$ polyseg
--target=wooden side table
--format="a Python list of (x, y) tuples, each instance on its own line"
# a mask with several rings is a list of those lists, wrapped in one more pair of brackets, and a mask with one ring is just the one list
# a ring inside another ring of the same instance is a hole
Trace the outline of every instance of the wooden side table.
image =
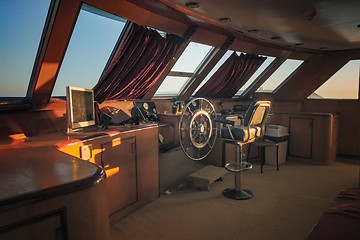
[(250, 146), (253, 145), (258, 146), (260, 156), (261, 169), (261, 173), (263, 173), (263, 166), (265, 163), (265, 148), (268, 147), (276, 147), (276, 163), (277, 171), (279, 171), (279, 164), (278, 160), (279, 154), (279, 144), (276, 142), (269, 141), (263, 140), (258, 140), (260, 141), (256, 141), (250, 144), (248, 148), (248, 152), (247, 156), (249, 156)]

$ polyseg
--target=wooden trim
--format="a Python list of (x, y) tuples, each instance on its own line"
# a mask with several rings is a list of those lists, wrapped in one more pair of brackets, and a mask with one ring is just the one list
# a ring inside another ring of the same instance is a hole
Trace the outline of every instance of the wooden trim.
[[(68, 194), (86, 189), (94, 186), (98, 184), (105, 179), (105, 172), (99, 167), (96, 172), (92, 175), (87, 178), (81, 180), (75, 181), (65, 184), (56, 186), (27, 194), (22, 195), (18, 195), (14, 197), (2, 200), (0, 200), (0, 213), (4, 211), (8, 211), (8, 210), (27, 205), (50, 198), (63, 195)], [(82, 160), (76, 160), (79, 161), (84, 161)]]
[(36, 64), (38, 64), (37, 68), (39, 69), (37, 76), (32, 80), (36, 82), (29, 87), (34, 90), (31, 96), (31, 90), (29, 90), (28, 97), (30, 103), (38, 107), (40, 107), (48, 103), (51, 96), (54, 85), (64, 57), (79, 13), (81, 9), (82, 3), (80, 0), (63, 0), (59, 3), (53, 23), (47, 31), (52, 32), (48, 36), (48, 38), (46, 46), (41, 46), (47, 50), (39, 50), (44, 52), (43, 58)]

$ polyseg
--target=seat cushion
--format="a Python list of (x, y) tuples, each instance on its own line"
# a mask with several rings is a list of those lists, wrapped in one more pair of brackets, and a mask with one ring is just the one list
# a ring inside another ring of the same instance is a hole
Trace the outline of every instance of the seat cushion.
[[(235, 127), (230, 127), (231, 132), (237, 142), (238, 141), (244, 142), (250, 140), (251, 140), (257, 137), (260, 137), (261, 133), (261, 128), (258, 126), (251, 126), (249, 131), (248, 127), (240, 126), (233, 126)], [(232, 140), (231, 136), (227, 127), (225, 127), (221, 129), (221, 137), (223, 138)]]

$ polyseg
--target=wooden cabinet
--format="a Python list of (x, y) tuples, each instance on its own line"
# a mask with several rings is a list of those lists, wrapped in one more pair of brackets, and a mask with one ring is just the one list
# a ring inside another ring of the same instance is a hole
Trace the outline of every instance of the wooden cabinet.
[(113, 126), (108, 132), (92, 133), (78, 141), (68, 141), (69, 146), (65, 143), (60, 143), (58, 149), (69, 154), (79, 158), (81, 155), (80, 150), (84, 145), (91, 146), (91, 157), (89, 161), (99, 166), (103, 167), (106, 173), (106, 181), (108, 205), (108, 216), (110, 216), (110, 223), (113, 224), (137, 209), (144, 206), (155, 199), (159, 197), (159, 133), (157, 124), (143, 124), (134, 126)]
[(136, 155), (138, 166), (137, 164), (138, 188), (138, 201), (140, 205), (144, 205), (155, 199), (159, 197), (159, 138), (158, 127), (154, 128), (150, 128), (139, 131), (136, 132)]
[[(105, 180), (101, 180), (101, 182), (93, 184), (84, 189), (69, 193), (72, 189), (65, 189), (67, 186), (58, 187), (60, 195), (55, 192), (43, 194), (39, 197), (33, 199), (29, 197), (22, 202), (17, 202), (6, 207), (2, 205), (0, 217), (0, 240), (28, 239), (35, 240), (63, 240), (68, 239), (85, 240), (89, 239), (106, 240), (110, 239), (109, 226), (109, 219), (106, 213), (107, 209)], [(72, 187), (76, 190), (76, 185)]]
[(144, 126), (130, 131), (122, 132), (103, 138), (97, 139), (92, 143), (95, 149), (101, 148), (101, 154), (97, 154), (95, 162), (104, 167), (106, 174), (106, 182), (108, 195), (110, 224), (115, 223), (136, 210), (144, 206), (159, 197), (159, 187), (158, 138), (158, 126), (154, 125), (149, 127)]
[[(0, 143), (0, 183), (0, 239), (38, 239), (51, 240), (55, 239), (98, 240), (110, 240), (108, 209), (105, 175), (103, 170), (91, 163), (58, 151), (54, 145), (66, 139), (64, 133), (52, 133), (39, 136), (28, 137), (26, 142), (10, 143)], [(70, 141), (70, 144), (82, 143), (77, 139)]]
[(288, 127), (289, 131), (289, 137), (288, 160), (297, 160), (313, 164), (325, 165), (330, 164), (336, 160), (337, 150), (338, 146), (339, 124), (340, 120), (339, 115), (328, 113), (309, 113), (304, 112), (300, 113), (273, 113), (271, 116), (271, 123)]
[(291, 140), (289, 143), (289, 149), (288, 154), (291, 156), (310, 159), (312, 156), (313, 129), (314, 121), (313, 118), (289, 117), (289, 135), (292, 136)]
[(132, 136), (123, 138), (117, 137), (103, 143), (102, 144), (103, 153), (101, 155), (103, 164), (107, 175), (106, 178), (106, 182), (108, 191), (109, 211), (110, 216), (120, 210), (137, 201), (137, 179), (135, 139), (135, 136)]

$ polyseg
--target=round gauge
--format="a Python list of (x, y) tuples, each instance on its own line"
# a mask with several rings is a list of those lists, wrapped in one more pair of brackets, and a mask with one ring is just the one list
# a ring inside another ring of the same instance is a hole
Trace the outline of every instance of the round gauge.
[(149, 108), (149, 107), (148, 103), (144, 102), (142, 105), (142, 107), (146, 110), (150, 109)]

